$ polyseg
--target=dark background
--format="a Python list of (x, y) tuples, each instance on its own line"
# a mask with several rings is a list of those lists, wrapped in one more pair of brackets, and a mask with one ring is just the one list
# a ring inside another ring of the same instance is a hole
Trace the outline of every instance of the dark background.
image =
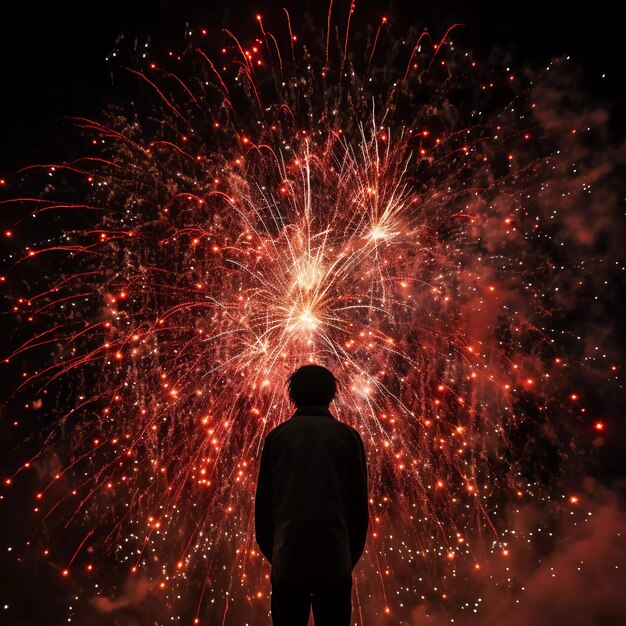
[[(0, 178), (6, 177), (18, 167), (48, 156), (64, 155), (63, 146), (53, 145), (64, 140), (55, 134), (55, 142), (46, 141), (46, 133), (64, 115), (94, 115), (103, 107), (112, 89), (111, 75), (105, 59), (119, 33), (157, 33), (160, 39), (181, 45), (185, 24), (219, 30), (224, 21), (240, 32), (247, 27), (258, 29), (253, 16), (258, 12), (267, 16), (266, 27), (271, 28), (271, 15), (285, 5), (296, 15), (304, 5), (324, 25), (328, 3), (323, 0), (303, 2), (266, 2), (235, 0), (81, 0), (54, 2), (23, 2), (3, 4), (0, 20), (0, 83), (2, 91), (0, 125)], [(428, 27), (434, 38), (440, 38), (451, 23), (460, 22), (466, 26), (455, 33), (479, 55), (488, 55), (496, 45), (511, 51), (513, 64), (543, 65), (554, 55), (569, 54), (584, 71), (586, 89), (602, 100), (615, 103), (612, 122), (617, 133), (623, 133), (626, 104), (622, 89), (624, 28), (613, 3), (604, 0), (588, 3), (538, 1), (489, 3), (481, 2), (438, 2), (431, 0), (413, 2), (368, 0), (356, 3), (356, 15), (367, 13), (375, 24), (384, 15), (389, 15), (396, 32), (403, 33), (410, 24), (419, 28)], [(336, 10), (342, 10), (347, 2), (335, 2)]]
[[(122, 33), (155, 34), (154, 38), (178, 48), (182, 47), (185, 25), (217, 31), (226, 23), (239, 33), (259, 32), (253, 16), (258, 12), (267, 15), (266, 27), (272, 29), (271, 16), (287, 5), (293, 16), (302, 15), (307, 5), (315, 21), (324, 26), (328, 0), (276, 2), (189, 0), (63, 0), (55, 2), (23, 2), (2, 4), (0, 22), (0, 179), (9, 178), (9, 196), (11, 174), (21, 167), (35, 163), (64, 160), (72, 153), (74, 140), (63, 122), (63, 116), (96, 116), (116, 94), (106, 57), (112, 50), (116, 37)], [(591, 96), (611, 109), (612, 140), (618, 144), (626, 132), (626, 98), (621, 84), (624, 73), (624, 29), (613, 3), (601, 0), (584, 5), (562, 2), (537, 1), (492, 3), (463, 1), (380, 2), (373, 0), (356, 0), (356, 13), (371, 15), (371, 23), (378, 23), (382, 15), (389, 15), (394, 31), (403, 34), (410, 24), (420, 30), (427, 27), (437, 41), (455, 21), (466, 25), (455, 33), (480, 57), (488, 57), (496, 47), (509, 51), (513, 67), (545, 65), (552, 56), (567, 54), (581, 68), (585, 88)], [(56, 576), (36, 570), (34, 566), (10, 573), (0, 562), (0, 589), (7, 583), (14, 602), (32, 619), (19, 624), (60, 624), (67, 614), (67, 586)], [(5, 557), (10, 542), (16, 539), (26, 511), (16, 511), (12, 518), (2, 519), (0, 549)], [(16, 465), (8, 458), (0, 459), (0, 472)], [(618, 476), (621, 466), (616, 460), (606, 472)], [(7, 332), (8, 317), (3, 316), (0, 333)], [(0, 214), (0, 226), (10, 222), (10, 216)], [(33, 589), (32, 581), (44, 582), (44, 588)], [(334, 0), (344, 10), (349, 0)], [(0, 393), (6, 385), (0, 380)], [(0, 624), (4, 619), (0, 605)]]

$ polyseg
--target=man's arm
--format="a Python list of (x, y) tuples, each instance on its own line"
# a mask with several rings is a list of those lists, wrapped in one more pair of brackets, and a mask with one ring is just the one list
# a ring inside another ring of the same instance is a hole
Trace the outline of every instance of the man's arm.
[(366, 459), (365, 452), (362, 440), (359, 434), (357, 433), (358, 448), (354, 460), (354, 466), (351, 473), (352, 477), (351, 492), (352, 496), (350, 510), (350, 544), (352, 567), (354, 567), (363, 553), (366, 539), (369, 520), (368, 501), (368, 485)]
[(273, 537), (272, 496), (272, 491), (269, 456), (269, 446), (266, 438), (262, 452), (256, 492), (255, 505), (255, 531), (257, 543), (262, 553), (268, 560), (271, 564), (272, 559)]

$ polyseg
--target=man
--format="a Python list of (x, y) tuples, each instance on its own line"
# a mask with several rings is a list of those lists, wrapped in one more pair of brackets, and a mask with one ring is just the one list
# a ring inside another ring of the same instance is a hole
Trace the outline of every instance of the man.
[(330, 371), (318, 365), (306, 365), (294, 372), (289, 379), (289, 396), (296, 409), (292, 417), (271, 431), (266, 438), (262, 453), (256, 494), (255, 515), (256, 537), (260, 550), (272, 565), (271, 577), (272, 589), (271, 612), (274, 626), (307, 626), (311, 606), (316, 626), (349, 626), (351, 613), (352, 570), (363, 553), (369, 520), (366, 461), (362, 439), (356, 430), (334, 418), (328, 408), (336, 393), (336, 380)]

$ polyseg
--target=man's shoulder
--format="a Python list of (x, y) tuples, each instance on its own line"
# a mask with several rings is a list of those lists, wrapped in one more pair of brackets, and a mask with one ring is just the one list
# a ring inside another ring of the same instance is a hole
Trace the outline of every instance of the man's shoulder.
[[(332, 428), (335, 428), (344, 432), (361, 441), (361, 435), (359, 431), (348, 424), (338, 419), (334, 417), (326, 423)], [(292, 425), (297, 425), (297, 421), (291, 419), (287, 419), (279, 424), (269, 431), (265, 437), (266, 442), (272, 439), (282, 431), (289, 428)]]
[(361, 436), (358, 430), (346, 423), (335, 418), (335, 422), (341, 426), (341, 427), (354, 436), (360, 438)]
[(357, 443), (361, 448), (363, 445), (362, 438), (360, 432), (355, 428), (344, 422), (340, 420), (335, 418), (333, 421), (337, 429), (343, 432), (346, 439), (350, 440), (355, 443)]
[(354, 439), (356, 440), (358, 449), (363, 453), (365, 449), (365, 448), (361, 434), (357, 429), (350, 427), (349, 427), (352, 432)]
[(285, 428), (288, 424), (290, 420), (285, 420), (279, 424), (269, 431), (265, 437), (265, 441), (267, 442), (268, 441), (272, 438), (279, 432)]

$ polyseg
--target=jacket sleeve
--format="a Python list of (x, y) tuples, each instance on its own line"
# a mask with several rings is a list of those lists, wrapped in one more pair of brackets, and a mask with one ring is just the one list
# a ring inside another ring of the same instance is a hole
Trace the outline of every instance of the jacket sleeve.
[(257, 543), (262, 553), (271, 564), (272, 559), (273, 539), (274, 529), (272, 511), (272, 493), (270, 459), (270, 453), (267, 438), (262, 451), (255, 500), (255, 531)]
[(352, 565), (353, 569), (363, 553), (366, 539), (369, 521), (368, 498), (368, 487), (367, 468), (365, 452), (362, 440), (357, 432), (357, 449), (351, 474), (352, 478), (351, 491), (352, 495), (349, 514), (350, 518), (350, 547)]

